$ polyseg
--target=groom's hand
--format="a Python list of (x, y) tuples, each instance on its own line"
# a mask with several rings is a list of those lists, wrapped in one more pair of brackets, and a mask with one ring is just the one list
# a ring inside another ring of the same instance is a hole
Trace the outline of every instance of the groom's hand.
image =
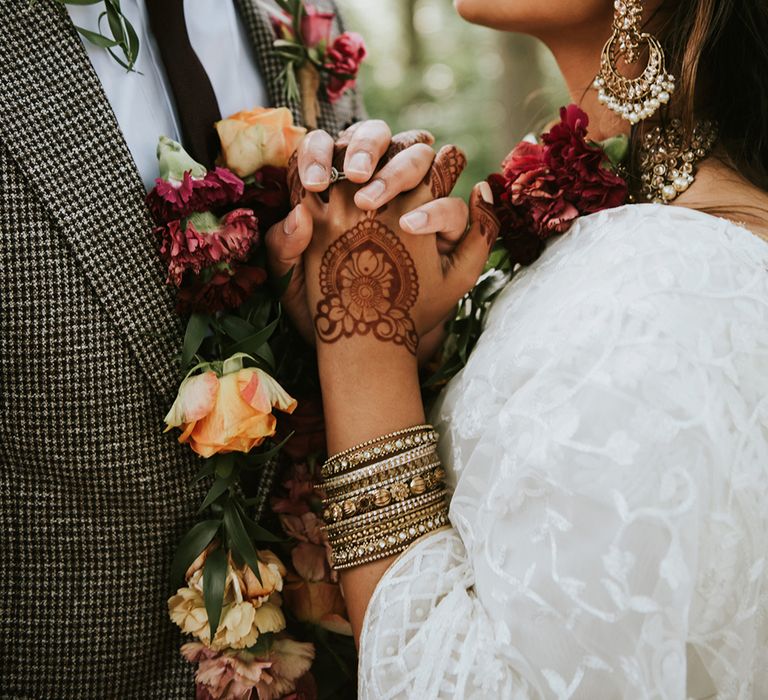
[[(385, 121), (372, 120), (355, 124), (340, 135), (337, 142), (323, 130), (310, 132), (299, 147), (297, 166), (301, 187), (309, 192), (323, 192), (328, 189), (335, 150), (346, 148), (343, 169), (348, 181), (360, 184), (372, 181), (358, 193), (354, 201), (360, 209), (369, 210), (380, 208), (405, 191), (413, 189), (428, 176), (436, 155), (432, 145), (435, 139), (426, 131), (404, 132), (393, 137)], [(311, 241), (314, 221), (306, 208), (299, 203), (284, 221), (273, 226), (267, 233), (266, 242), (271, 273), (278, 278), (293, 269), (291, 283), (282, 300), (287, 312), (306, 341), (314, 343), (315, 335), (307, 300), (302, 256)], [(467, 205), (460, 199), (447, 197), (447, 191), (434, 201), (404, 216), (401, 223), (403, 229), (414, 234), (437, 234), (441, 252), (450, 253), (465, 232), (469, 215)]]

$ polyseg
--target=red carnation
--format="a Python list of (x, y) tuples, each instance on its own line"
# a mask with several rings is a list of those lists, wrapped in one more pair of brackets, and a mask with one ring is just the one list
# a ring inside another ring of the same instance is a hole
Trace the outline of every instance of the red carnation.
[(239, 204), (244, 207), (253, 210), (257, 217), (262, 231), (267, 231), (271, 226), (285, 218), (290, 210), (290, 200), (287, 182), (287, 169), (265, 166), (255, 173), (252, 180), (246, 186)]
[(224, 263), (213, 268), (204, 270), (198, 275), (189, 275), (177, 295), (177, 312), (181, 315), (194, 312), (210, 313), (239, 307), (252, 295), (255, 289), (267, 281), (267, 272), (261, 268), (233, 263)]
[(330, 12), (323, 12), (311, 5), (307, 4), (301, 20), (301, 33), (304, 44), (309, 48), (313, 48), (322, 43), (327, 45), (330, 40), (330, 36), (335, 15)]
[(243, 181), (228, 169), (218, 167), (206, 173), (204, 177), (193, 177), (189, 171), (185, 172), (181, 182), (168, 181), (158, 178), (155, 187), (147, 194), (147, 202), (155, 222), (159, 226), (181, 218), (187, 217), (196, 212), (203, 212), (236, 202), (242, 196), (244, 185)]
[(352, 32), (345, 32), (336, 38), (326, 54), (325, 68), (330, 72), (327, 83), (327, 92), (330, 103), (338, 101), (347, 90), (354, 86), (359, 68), (367, 53), (363, 38), (360, 34)]
[(542, 136), (542, 143), (538, 144), (522, 141), (503, 162), (503, 175), (493, 175), (488, 179), (495, 196), (497, 214), (502, 224), (502, 238), (514, 263), (531, 264), (543, 250), (543, 241), (551, 235), (567, 231), (578, 216), (621, 205), (627, 198), (627, 183), (607, 166), (607, 156), (601, 147), (586, 140), (588, 116), (574, 104), (560, 111), (561, 120)]

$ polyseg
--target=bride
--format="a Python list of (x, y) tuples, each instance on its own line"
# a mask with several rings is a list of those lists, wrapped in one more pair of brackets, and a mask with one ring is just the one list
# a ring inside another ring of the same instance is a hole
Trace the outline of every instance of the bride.
[[(473, 225), (450, 258), (442, 256), (434, 235), (414, 235), (414, 218), (399, 219), (416, 204), (427, 219), (433, 197), (447, 194), (445, 182), (434, 179), (378, 210), (364, 213), (357, 206), (374, 185), (335, 184), (328, 203), (307, 192), (299, 208), (314, 219), (314, 236), (304, 256), (307, 298), (314, 320), (331, 458), (324, 467), (328, 532), (360, 650), (359, 687), (361, 698), (670, 698), (764, 698), (768, 696), (768, 247), (768, 11), (763, 0), (617, 0), (614, 8), (608, 0), (456, 0), (457, 11), (468, 21), (538, 36), (554, 52), (576, 101), (589, 113), (591, 140), (629, 132), (636, 148), (643, 133), (654, 133), (650, 163), (635, 158), (630, 182), (649, 183), (651, 197), (666, 203), (629, 204), (583, 217), (505, 288), (465, 369), (449, 384), (431, 418), (440, 443), (426, 421), (420, 395), (416, 348), (477, 278), (497, 229), (487, 185), (473, 190)], [(712, 119), (718, 130), (711, 155), (694, 154), (691, 187), (661, 177), (674, 145), (674, 126), (668, 117), (680, 117), (685, 139)], [(631, 50), (658, 52), (649, 67), (669, 86), (634, 109), (638, 96), (613, 71), (634, 77)], [(441, 154), (449, 173), (461, 166), (457, 150)], [(613, 41), (601, 66), (601, 50), (613, 30)], [(448, 515), (443, 500), (443, 480), (451, 497)]]

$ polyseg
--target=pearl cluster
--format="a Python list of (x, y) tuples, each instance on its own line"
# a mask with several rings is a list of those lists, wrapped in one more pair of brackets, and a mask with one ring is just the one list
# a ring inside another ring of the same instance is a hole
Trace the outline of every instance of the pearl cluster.
[(639, 154), (642, 189), (647, 200), (658, 203), (668, 203), (687, 190), (695, 180), (695, 166), (709, 154), (717, 138), (717, 127), (712, 121), (700, 121), (689, 136), (679, 119), (673, 119), (665, 127), (658, 126), (644, 135)]
[(653, 77), (653, 81), (650, 85), (644, 80), (637, 81), (636, 85), (630, 84), (623, 93), (615, 92), (607, 86), (605, 78), (600, 75), (594, 80), (593, 87), (598, 90), (598, 101), (633, 125), (652, 116), (662, 105), (668, 103), (675, 88), (674, 76), (664, 72)]

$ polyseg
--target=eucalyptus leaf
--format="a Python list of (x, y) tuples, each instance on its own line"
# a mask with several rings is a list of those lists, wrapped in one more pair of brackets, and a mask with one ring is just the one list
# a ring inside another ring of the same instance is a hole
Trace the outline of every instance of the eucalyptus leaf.
[(205, 511), (208, 507), (228, 490), (233, 481), (230, 474), (230, 477), (224, 478), (216, 478), (199, 508), (198, 513)]
[(228, 348), (229, 354), (240, 353), (246, 353), (253, 354), (265, 343), (266, 343), (273, 334), (277, 327), (280, 319), (276, 319), (260, 331), (237, 342)]
[(224, 509), (223, 523), (234, 550), (245, 562), (251, 569), (256, 576), (260, 583), (262, 583), (261, 577), (258, 565), (258, 556), (249, 535), (244, 526), (239, 512), (234, 503), (230, 500)]
[(222, 610), (226, 583), (227, 565), (227, 556), (222, 548), (217, 548), (206, 557), (203, 573), (203, 588), (204, 600), (210, 628), (210, 639), (213, 640), (218, 629)]
[(184, 578), (184, 574), (192, 563), (211, 542), (221, 526), (221, 520), (207, 520), (196, 524), (182, 539), (176, 550), (170, 572), (171, 586), (175, 588)]
[(226, 315), (219, 319), (219, 323), (226, 334), (230, 336), (233, 340), (238, 341), (242, 340), (256, 333), (256, 328), (247, 321), (237, 316), (231, 315)]
[(193, 313), (188, 321), (182, 348), (182, 367), (185, 368), (191, 363), (207, 334), (209, 330), (209, 316), (197, 313)]
[(104, 48), (113, 47), (119, 45), (116, 41), (96, 32), (91, 31), (79, 26), (75, 25), (76, 30), (87, 40), (97, 46)]

